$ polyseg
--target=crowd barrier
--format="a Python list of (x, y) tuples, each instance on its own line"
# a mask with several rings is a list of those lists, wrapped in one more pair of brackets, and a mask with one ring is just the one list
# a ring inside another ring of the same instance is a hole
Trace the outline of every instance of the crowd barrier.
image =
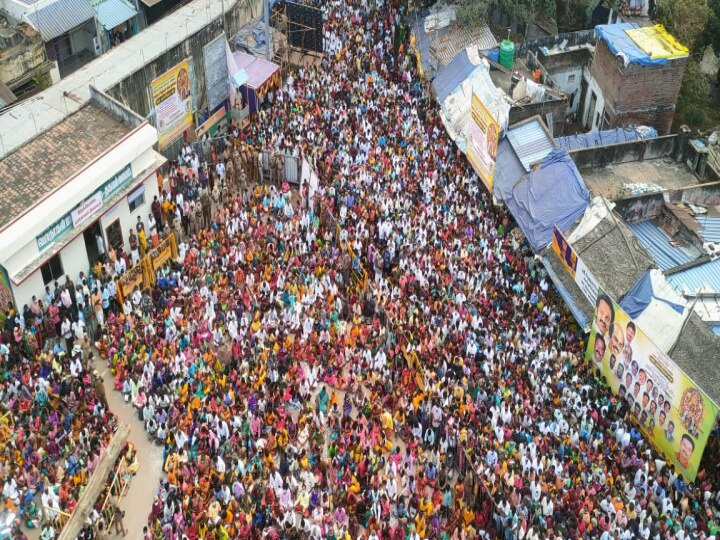
[(127, 296), (132, 294), (136, 287), (142, 291), (150, 288), (155, 285), (157, 270), (165, 264), (171, 259), (177, 258), (178, 254), (176, 241), (174, 233), (170, 232), (167, 236), (160, 240), (156, 246), (148, 250), (144, 257), (142, 257), (138, 263), (116, 279), (116, 285), (118, 296), (118, 300), (122, 304)]

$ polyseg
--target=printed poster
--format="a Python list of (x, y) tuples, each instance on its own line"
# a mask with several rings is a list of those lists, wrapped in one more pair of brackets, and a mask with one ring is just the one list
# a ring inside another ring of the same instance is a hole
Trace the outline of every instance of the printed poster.
[(477, 95), (473, 93), (472, 98), (470, 126), (467, 143), (467, 158), (490, 192), (492, 192), (499, 135), (500, 130), (499, 125), (481, 101)]
[(562, 262), (568, 272), (590, 303), (595, 305), (599, 284), (593, 275), (579, 257), (576, 252), (556, 225), (554, 229), (552, 248)]
[(4, 324), (5, 320), (5, 314), (6, 310), (9, 310), (10, 306), (15, 307), (15, 301), (7, 270), (2, 266), (0, 266), (0, 324)]
[(628, 404), (633, 418), (654, 445), (677, 470), (689, 481), (695, 480), (702, 455), (717, 415), (717, 407), (662, 350), (656, 347), (621, 308), (603, 290), (599, 288), (593, 322), (585, 358), (598, 369), (614, 393)]
[(189, 60), (185, 59), (162, 75), (152, 81), (151, 86), (156, 114), (156, 126), (158, 131), (159, 145), (161, 150), (182, 136), (183, 132), (187, 130), (193, 126), (193, 118)]

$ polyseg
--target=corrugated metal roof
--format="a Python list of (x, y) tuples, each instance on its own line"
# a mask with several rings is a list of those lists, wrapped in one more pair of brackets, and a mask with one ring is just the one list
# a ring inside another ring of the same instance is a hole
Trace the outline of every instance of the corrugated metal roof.
[(125, 0), (104, 0), (95, 6), (95, 10), (98, 18), (103, 26), (107, 30), (111, 30), (116, 27), (137, 15), (137, 11), (130, 3)]
[(95, 11), (86, 0), (57, 0), (53, 2), (37, 9), (34, 9), (25, 14), (28, 21), (41, 35), (43, 41), (47, 42), (67, 32), (89, 20), (95, 18)]
[(705, 292), (716, 292), (720, 294), (720, 259), (717, 259), (668, 276), (667, 277), (680, 293), (695, 294), (700, 288)]
[(667, 270), (676, 266), (690, 262), (694, 258), (686, 252), (680, 247), (671, 246), (669, 237), (653, 222), (649, 220), (633, 223), (627, 223), (639, 241), (647, 251), (661, 270)]
[(442, 65), (448, 65), (460, 51), (468, 47), (475, 47), (479, 50), (488, 50), (496, 48), (498, 45), (493, 33), (485, 22), (481, 21), (471, 26), (465, 25), (451, 25), (445, 28), (445, 32), (430, 32), (430, 52), (434, 54)]
[(710, 242), (720, 242), (720, 217), (700, 215), (695, 217), (696, 220), (702, 227), (699, 233), (704, 240)]
[(507, 137), (512, 147), (526, 171), (530, 172), (532, 163), (541, 162), (553, 149), (555, 144), (551, 136), (549, 135), (541, 121), (537, 118), (533, 118), (527, 122), (512, 128), (508, 130)]

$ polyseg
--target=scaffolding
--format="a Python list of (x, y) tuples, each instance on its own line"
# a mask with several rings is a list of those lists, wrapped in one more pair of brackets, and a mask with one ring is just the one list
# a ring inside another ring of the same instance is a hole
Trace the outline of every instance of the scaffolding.
[[(291, 23), (287, 16), (287, 6), (283, 4), (272, 9), (270, 20), (270, 27), (277, 30), (273, 40), (274, 48), (272, 61), (281, 66), (282, 72), (286, 73), (286, 68), (290, 66), (302, 66), (311, 65), (322, 58), (322, 54), (304, 47), (297, 47), (290, 44), (292, 42), (291, 37), (299, 33), (304, 33), (317, 31), (314, 27), (307, 26), (296, 21), (292, 22), (293, 30), (290, 29)], [(301, 43), (305, 43), (305, 39), (300, 39)]]

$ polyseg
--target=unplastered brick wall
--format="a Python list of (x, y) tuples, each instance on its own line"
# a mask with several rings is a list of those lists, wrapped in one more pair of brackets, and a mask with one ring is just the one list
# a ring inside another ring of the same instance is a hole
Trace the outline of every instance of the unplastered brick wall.
[(631, 63), (624, 67), (622, 60), (611, 52), (604, 40), (599, 39), (591, 66), (591, 72), (602, 90), (605, 101), (614, 113), (611, 124), (616, 126), (627, 125), (633, 122), (654, 125), (662, 135), (668, 133), (671, 127), (674, 111), (688, 58), (670, 59), (665, 65), (647, 66)]

